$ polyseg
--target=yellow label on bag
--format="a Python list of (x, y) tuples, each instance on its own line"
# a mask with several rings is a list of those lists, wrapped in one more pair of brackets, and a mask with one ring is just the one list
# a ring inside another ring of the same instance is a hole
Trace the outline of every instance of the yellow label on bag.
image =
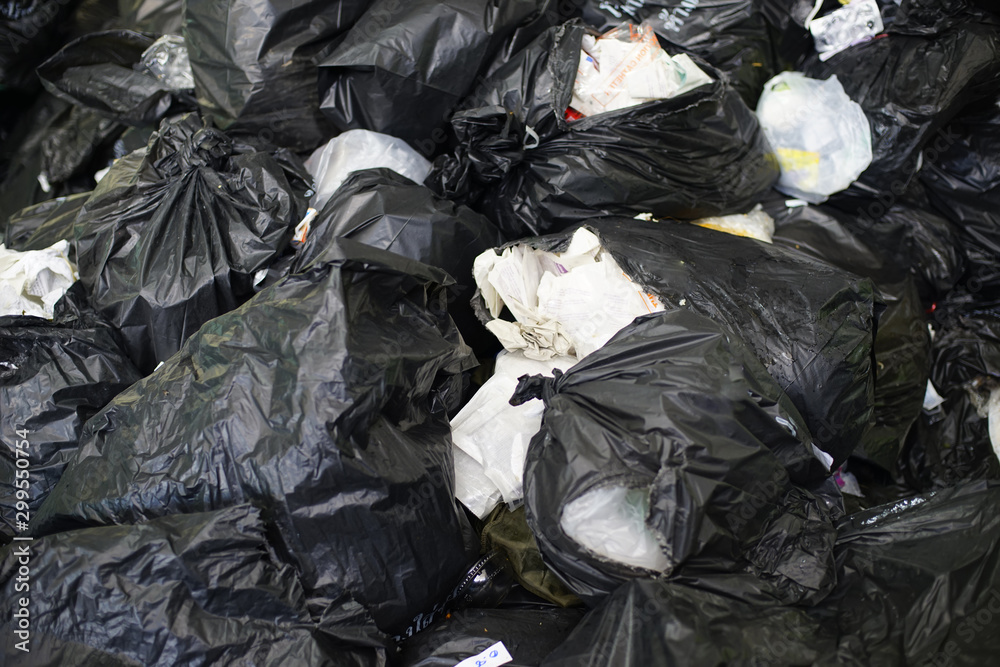
[(800, 172), (795, 176), (801, 188), (808, 189), (815, 186), (819, 179), (819, 170), (820, 154), (816, 152), (785, 148), (777, 148), (776, 153), (780, 167), (783, 172)]

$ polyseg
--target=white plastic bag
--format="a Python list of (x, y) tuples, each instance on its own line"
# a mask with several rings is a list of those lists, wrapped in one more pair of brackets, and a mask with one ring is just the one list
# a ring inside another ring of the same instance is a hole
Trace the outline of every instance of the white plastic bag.
[(798, 72), (783, 72), (766, 83), (756, 112), (764, 132), (775, 151), (781, 168), (781, 175), (776, 187), (779, 191), (812, 203), (822, 203), (830, 195), (845, 189), (859, 177), (872, 161), (871, 129), (862, 108), (847, 96), (835, 75), (824, 81), (809, 78)]
[(772, 243), (775, 229), (774, 222), (770, 215), (765, 212), (760, 204), (758, 204), (749, 213), (704, 218), (693, 221), (696, 225), (707, 228), (728, 233), (734, 235), (757, 239), (766, 243)]
[(456, 482), (456, 497), (480, 518), (484, 518), (501, 498), (513, 509), (523, 500), (523, 472), (529, 441), (540, 429), (544, 403), (537, 398), (513, 407), (509, 402), (522, 375), (552, 375), (554, 369), (566, 370), (577, 362), (573, 357), (557, 357), (544, 361), (528, 359), (523, 353), (500, 353), (497, 359), (494, 375), (482, 386), (451, 422), (452, 436), (455, 448)]
[(601, 487), (590, 491), (566, 505), (560, 520), (561, 526), (568, 536), (582, 546), (595, 554), (614, 561), (659, 572), (666, 572), (670, 566), (655, 537), (645, 523), (649, 512), (649, 488)]
[(606, 33), (599, 38), (584, 37), (570, 106), (584, 117), (638, 105), (651, 100), (671, 98), (693, 89), (712, 82), (711, 78), (706, 74), (685, 54), (670, 56), (661, 48), (651, 27), (623, 25)]
[(629, 279), (610, 254), (604, 251), (598, 238), (588, 230), (581, 228), (575, 232), (568, 249), (561, 253), (550, 253), (522, 245), (508, 247), (499, 257), (492, 249), (477, 257), (472, 271), (491, 315), (496, 318), (506, 305), (515, 318), (516, 322), (494, 319), (486, 324), (508, 351), (522, 350), (527, 358), (543, 360), (558, 356), (575, 355), (579, 360), (601, 347), (621, 329), (641, 315), (664, 310), (656, 296), (646, 293)]
[(332, 195), (353, 172), (372, 168), (388, 168), (418, 183), (422, 183), (430, 171), (431, 163), (401, 139), (383, 134), (366, 130), (349, 130), (337, 136), (315, 151), (304, 164), (316, 183), (316, 192), (310, 202), (311, 209), (321, 210)]
[(69, 241), (62, 240), (43, 250), (22, 252), (10, 250), (0, 243), (0, 316), (13, 315), (27, 315), (53, 319), (55, 304), (78, 278), (76, 267), (68, 260)]

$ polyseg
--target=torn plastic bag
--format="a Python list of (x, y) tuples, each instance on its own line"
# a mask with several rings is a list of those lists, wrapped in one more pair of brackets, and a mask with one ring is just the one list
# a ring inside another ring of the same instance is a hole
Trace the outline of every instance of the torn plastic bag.
[(164, 121), (146, 149), (117, 160), (84, 206), (75, 227), (80, 276), (96, 308), (122, 331), (134, 362), (144, 374), (177, 351), (186, 338), (207, 321), (234, 308), (251, 296), (254, 275), (267, 267), (287, 245), (294, 224), (305, 210), (303, 197), (291, 186), (282, 166), (273, 156), (238, 144), (191, 114), (172, 121)]
[(680, 310), (641, 317), (597, 351), (557, 378), (523, 377), (512, 402), (541, 397), (546, 404), (541, 430), (530, 443), (524, 477), (526, 517), (546, 561), (577, 595), (591, 605), (628, 580), (652, 575), (697, 576), (714, 572), (742, 580), (741, 591), (764, 603), (792, 603), (821, 599), (833, 584), (832, 544), (835, 535), (830, 511), (823, 500), (791, 482), (811, 478), (826, 468), (798, 412), (746, 345), (723, 327), (696, 313)]
[(806, 667), (832, 667), (838, 663), (836, 625), (809, 614), (807, 610), (795, 607), (763, 607), (685, 585), (650, 579), (639, 579), (624, 584), (583, 619), (565, 641), (546, 658), (546, 667), (639, 667), (651, 665), (669, 665), (673, 667), (700, 667), (706, 665), (727, 665), (749, 667), (764, 665), (792, 665)]
[(430, 158), (445, 148), (447, 122), (459, 101), (472, 92), (474, 86), (496, 58), (508, 56), (507, 40), (527, 38), (517, 30), (524, 25), (532, 38), (558, 19), (554, 16), (556, 0), (452, 0), (440, 1), (418, 0), (375, 0), (335, 50), (319, 62), (323, 111), (338, 130), (367, 129), (399, 137)]
[(312, 208), (320, 210), (348, 177), (351, 173), (367, 169), (387, 168), (417, 183), (422, 183), (430, 171), (431, 163), (401, 139), (365, 130), (350, 130), (339, 135), (315, 151), (305, 164), (316, 183), (316, 191), (309, 203)]
[[(876, 311), (874, 288), (871, 281), (790, 250), (683, 223), (611, 218), (584, 222), (631, 280), (668, 308), (685, 307), (699, 312), (737, 332), (750, 346), (805, 419), (816, 445), (831, 456), (834, 469), (844, 462), (863, 437), (872, 413), (873, 381), (871, 352)], [(528, 241), (529, 246), (554, 253), (569, 247), (570, 232)], [(487, 326), (496, 327), (496, 322), (515, 325), (504, 320), (495, 320)], [(607, 318), (590, 317), (595, 325)]]
[[(217, 126), (236, 134), (257, 136), (297, 151), (311, 150), (327, 140), (335, 133), (321, 113), (315, 59), (338, 43), (345, 33), (371, 4), (371, 0), (276, 0), (263, 5), (255, 0), (187, 0), (184, 4), (184, 37), (187, 44), (199, 103), (205, 115), (211, 117)], [(407, 111), (415, 109), (407, 100)]]
[(563, 119), (572, 95), (585, 29), (580, 23), (571, 22), (549, 30), (479, 86), (475, 94), (451, 120), (459, 144), (454, 155), (439, 157), (427, 183), (447, 196), (466, 199), (493, 220), (511, 238), (556, 231), (593, 215), (651, 213), (656, 217), (694, 218), (747, 212), (778, 178), (778, 164), (754, 115), (714, 68), (696, 59), (697, 65), (716, 81), (672, 99), (650, 101), (639, 106), (571, 121)]
[(931, 202), (955, 224), (961, 236), (961, 244), (969, 258), (965, 282), (968, 288), (992, 299), (1000, 296), (1000, 272), (997, 259), (1000, 255), (1000, 150), (1000, 100), (993, 100), (988, 106), (970, 109), (937, 134), (923, 152), (924, 161), (920, 176)]
[(863, 239), (864, 229), (848, 215), (830, 207), (797, 206), (789, 207), (777, 200), (767, 203), (776, 220), (775, 244), (790, 247), (874, 281), (885, 309), (879, 320), (874, 339), (874, 409), (871, 429), (865, 434), (854, 454), (864, 456), (889, 471), (893, 471), (908, 431), (922, 410), (931, 362), (928, 323), (910, 268), (885, 252), (890, 249), (871, 238)]
[(870, 125), (860, 106), (847, 96), (835, 75), (824, 81), (810, 79), (797, 72), (783, 72), (766, 83), (756, 111), (760, 124), (776, 154), (782, 173), (775, 186), (781, 192), (814, 203), (824, 202), (827, 197), (848, 187), (872, 162)]
[(802, 68), (808, 77), (824, 79), (836, 74), (848, 96), (863, 108), (871, 126), (873, 161), (854, 184), (830, 202), (847, 210), (861, 212), (872, 208), (872, 201), (889, 193), (893, 196), (901, 196), (919, 166), (920, 151), (930, 138), (967, 104), (995, 95), (1000, 73), (1000, 28), (970, 21), (930, 36), (901, 34), (890, 28), (886, 36), (849, 48), (824, 63), (813, 57)]
[[(15, 533), (17, 500), (26, 500), (29, 514), (33, 514), (56, 483), (76, 446), (84, 423), (106, 405), (115, 396), (141, 377), (125, 353), (118, 334), (91, 312), (76, 305), (81, 299), (81, 290), (76, 288), (58, 305), (53, 321), (32, 317), (0, 317), (0, 478), (0, 542), (7, 542)], [(25, 477), (17, 472), (28, 470), (28, 487), (17, 485)], [(27, 467), (17, 465), (19, 458), (28, 461)], [(23, 489), (26, 499), (17, 495)]]
[(996, 483), (978, 482), (908, 499), (853, 515), (839, 526), (837, 544), (838, 588), (824, 606), (837, 606), (842, 646), (851, 646), (856, 664), (911, 664), (971, 666), (990, 663), (1000, 648), (1000, 634), (995, 632), (1000, 606), (1000, 487)]
[(389, 170), (380, 169), (351, 174), (312, 222), (306, 241), (299, 250), (292, 264), (292, 271), (296, 272), (327, 260), (337, 238), (349, 238), (447, 271), (457, 282), (452, 288), (449, 309), (464, 339), (481, 355), (491, 355), (497, 351), (496, 343), (477, 319), (470, 304), (476, 286), (471, 275), (475, 256), (504, 241), (499, 232), (489, 220), (468, 208), (437, 196), (431, 190)]
[[(18, 250), (41, 250), (61, 240), (72, 240), (74, 236), (73, 226), (76, 218), (91, 193), (86, 192), (53, 199), (26, 208), (11, 216), (6, 225), (6, 247)], [(70, 245), (69, 252), (70, 259), (75, 261), (75, 248)]]
[(525, 375), (551, 375), (554, 369), (565, 371), (577, 362), (574, 357), (557, 357), (543, 361), (529, 359), (521, 352), (498, 354), (494, 373), (450, 422), (454, 446), (473, 462), (464, 464), (476, 470), (461, 470), (469, 477), (463, 480), (457, 462), (460, 454), (456, 452), (456, 497), (479, 518), (483, 519), (493, 510), (495, 503), (479, 501), (485, 490), (496, 490), (509, 507), (518, 507), (523, 497), (523, 469), (529, 441), (540, 430), (543, 405), (540, 400), (532, 400), (515, 407), (508, 402), (518, 385), (518, 378)]
[(70, 42), (38, 68), (39, 75), (48, 92), (69, 102), (97, 112), (102, 115), (130, 125), (156, 125), (164, 117), (196, 109), (196, 101), (189, 92), (174, 89), (140, 67), (144, 53), (154, 45), (156, 39), (136, 32), (121, 30), (90, 34)]
[(0, 316), (23, 315), (52, 319), (55, 305), (77, 279), (76, 266), (68, 259), (69, 241), (57, 241), (52, 247), (34, 251), (24, 251), (8, 250), (0, 243)]
[(645, 23), (653, 28), (661, 42), (671, 52), (682, 50), (695, 54), (730, 76), (734, 86), (749, 106), (755, 106), (764, 83), (777, 72), (765, 21), (758, 8), (758, 0), (713, 0), (709, 2), (693, 0), (615, 0), (609, 1), (585, 0), (582, 9), (583, 21), (602, 33), (625, 22), (636, 24)]
[[(454, 667), (475, 656), (489, 657), (490, 649), (500, 642), (513, 660), (506, 662), (480, 663), (497, 665), (504, 664), (510, 667), (537, 667), (551, 651), (564, 641), (583, 615), (581, 609), (540, 608), (502, 609), (468, 609), (452, 613), (448, 618), (439, 621), (420, 634), (402, 644), (397, 664), (401, 667)], [(469, 667), (476, 667), (474, 660)]]
[(87, 423), (78, 455), (34, 520), (43, 534), (83, 525), (130, 523), (170, 514), (204, 511), (249, 501), (263, 510), (282, 560), (297, 567), (311, 601), (354, 626), (362, 604), (384, 631), (394, 631), (447, 594), (468, 566), (466, 549), (467, 515), (456, 505), (447, 410), (457, 407), (462, 371), (475, 363), (446, 311), (445, 273), (393, 254), (343, 239), (344, 256), (282, 279), (236, 310), (211, 320), (159, 369), (124, 393)]
[(195, 666), (256, 664), (327, 667), (335, 664), (362, 667), (384, 664), (384, 651), (370, 646), (352, 646), (338, 639), (338, 628), (325, 620), (313, 621), (307, 611), (304, 591), (292, 569), (275, 561), (267, 540), (260, 511), (245, 504), (220, 511), (167, 517), (139, 525), (98, 527), (58, 534), (28, 542), (16, 542), (0, 550), (0, 588), (12, 602), (28, 594), (18, 585), (20, 567), (30, 570), (30, 603), (25, 607), (8, 604), (0, 614), (5, 628), (17, 629), (19, 612), (26, 612), (30, 629), (22, 646), (16, 632), (4, 632), (3, 656), (16, 664), (76, 666), (97, 665)]

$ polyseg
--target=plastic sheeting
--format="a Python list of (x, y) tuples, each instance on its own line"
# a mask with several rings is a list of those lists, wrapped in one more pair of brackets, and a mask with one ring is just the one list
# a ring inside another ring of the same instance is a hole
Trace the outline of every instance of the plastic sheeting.
[(392, 632), (448, 593), (468, 566), (468, 521), (455, 502), (447, 411), (458, 401), (462, 371), (473, 363), (446, 311), (445, 273), (386, 252), (343, 240), (346, 256), (292, 275), (267, 288), (237, 310), (211, 321), (155, 373), (133, 386), (87, 423), (78, 454), (34, 520), (40, 534), (82, 526), (136, 522), (170, 514), (197, 512), (250, 502), (261, 509), (282, 561), (295, 565), (311, 601), (346, 627), (364, 626), (367, 609), (380, 628)]

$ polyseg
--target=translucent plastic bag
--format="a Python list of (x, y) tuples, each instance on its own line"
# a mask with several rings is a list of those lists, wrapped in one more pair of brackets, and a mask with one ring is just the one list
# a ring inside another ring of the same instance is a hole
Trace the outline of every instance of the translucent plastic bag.
[(306, 166), (316, 182), (316, 193), (310, 202), (311, 207), (319, 211), (351, 173), (365, 169), (388, 168), (418, 183), (422, 183), (431, 169), (431, 163), (401, 139), (383, 134), (366, 130), (350, 130), (339, 135), (315, 151), (306, 162)]
[(845, 189), (861, 175), (872, 161), (872, 139), (868, 121), (861, 107), (848, 97), (835, 75), (824, 81), (809, 78), (798, 72), (784, 72), (773, 78), (766, 84), (757, 107), (757, 116), (768, 140), (774, 149), (781, 169), (781, 175), (775, 187), (783, 193), (803, 199), (811, 203), (822, 203), (830, 195)]

